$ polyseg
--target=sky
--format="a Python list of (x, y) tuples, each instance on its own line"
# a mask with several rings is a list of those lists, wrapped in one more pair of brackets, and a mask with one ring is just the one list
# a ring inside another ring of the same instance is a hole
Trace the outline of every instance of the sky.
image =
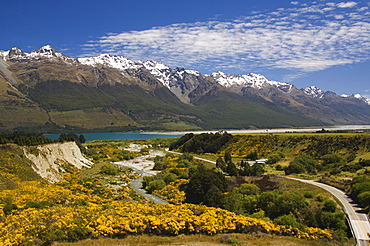
[(231, 74), (242, 74), (255, 73), (264, 75), (267, 79), (294, 84), (299, 88), (315, 85), (325, 91), (332, 91), (340, 95), (357, 93), (370, 98), (370, 0), (347, 1), (337, 0), (296, 1), (288, 0), (191, 0), (182, 1), (164, 0), (36, 0), (4, 0), (0, 2), (1, 14), (0, 50), (8, 50), (15, 46), (27, 53), (48, 44), (64, 54), (75, 58), (93, 56), (105, 53), (124, 56), (133, 60), (156, 60), (174, 68), (179, 67), (196, 70), (204, 74), (220, 71)]

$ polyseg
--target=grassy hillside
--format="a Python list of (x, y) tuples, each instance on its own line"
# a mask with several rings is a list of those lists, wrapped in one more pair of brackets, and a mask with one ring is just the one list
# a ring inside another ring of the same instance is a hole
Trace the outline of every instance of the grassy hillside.
[(312, 126), (315, 125), (323, 125), (324, 123), (304, 116), (282, 108), (276, 105), (270, 104), (264, 104), (253, 102), (242, 96), (222, 90), (214, 90), (199, 98), (194, 99), (193, 103), (203, 110), (210, 114), (206, 118), (212, 128), (237, 129), (260, 128), (277, 127), (275, 126), (286, 127)]
[(12, 86), (5, 80), (0, 76), (0, 131), (9, 130), (13, 129), (16, 126), (29, 126), (33, 127), (45, 124), (48, 120), (48, 116), (45, 110), (38, 106), (39, 105), (28, 98), (27, 96), (18, 91), (14, 86)]
[(256, 101), (249, 100), (245, 97), (221, 89), (217, 85), (210, 90), (210, 83), (201, 84), (199, 88), (190, 95), (192, 105), (183, 103), (167, 88), (145, 69), (121, 71), (109, 67), (101, 66), (92, 67), (79, 64), (69, 64), (59, 60), (40, 59), (36, 61), (9, 63), (8, 69), (19, 83), (11, 86), (5, 81), (5, 77), (0, 75), (0, 92), (3, 96), (0, 101), (0, 126), (4, 130), (21, 129), (29, 131), (54, 132), (66, 132), (148, 130), (171, 130), (234, 129), (257, 127), (280, 127), (322, 125), (323, 123), (282, 108), (261, 98)]
[(17, 187), (17, 182), (24, 181), (41, 180), (41, 178), (38, 174), (33, 171), (31, 161), (30, 161), (24, 157), (22, 148), (17, 145), (13, 144), (7, 144), (3, 145), (0, 145), (0, 191), (7, 189), (13, 189)]

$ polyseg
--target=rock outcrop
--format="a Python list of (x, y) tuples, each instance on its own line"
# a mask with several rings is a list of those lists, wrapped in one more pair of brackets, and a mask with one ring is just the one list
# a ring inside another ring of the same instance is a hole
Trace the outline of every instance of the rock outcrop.
[(85, 158), (82, 154), (79, 148), (75, 142), (66, 142), (64, 143), (56, 143), (31, 147), (23, 147), (24, 154), (33, 164), (32, 168), (42, 177), (52, 182), (56, 182), (63, 179), (62, 175), (67, 170), (65, 169), (72, 166), (80, 169), (83, 167), (90, 167), (93, 163)]

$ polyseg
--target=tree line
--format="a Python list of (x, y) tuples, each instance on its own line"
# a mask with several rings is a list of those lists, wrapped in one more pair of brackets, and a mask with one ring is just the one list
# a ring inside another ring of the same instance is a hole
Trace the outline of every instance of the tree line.
[(82, 147), (82, 143), (86, 141), (84, 136), (82, 135), (77, 136), (76, 134), (61, 134), (57, 140), (53, 140), (48, 138), (44, 134), (40, 133), (39, 134), (35, 133), (27, 133), (23, 131), (14, 131), (12, 132), (7, 133), (3, 132), (0, 132), (0, 144), (6, 144), (10, 143), (15, 144), (22, 146), (34, 146), (44, 144), (48, 144), (57, 142), (74, 141), (76, 142), (79, 147)]

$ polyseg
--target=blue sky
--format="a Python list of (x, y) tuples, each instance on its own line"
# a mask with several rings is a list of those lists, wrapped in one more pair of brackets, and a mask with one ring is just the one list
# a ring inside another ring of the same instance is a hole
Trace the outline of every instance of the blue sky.
[(219, 71), (234, 74), (260, 73), (271, 80), (292, 83), (299, 88), (314, 85), (326, 91), (330, 90), (340, 94), (344, 93), (348, 94), (359, 93), (370, 98), (370, 1), (357, 1), (319, 0), (315, 1), (257, 0), (189, 0), (185, 1), (153, 0), (107, 0), (103, 1), (91, 0), (31, 0), (6, 0), (1, 2), (1, 13), (2, 31), (0, 35), (0, 50), (8, 50), (15, 45), (27, 53), (48, 43), (66, 55), (73, 57), (84, 57), (107, 53), (115, 55), (122, 55), (134, 60), (145, 60), (154, 59), (172, 67), (181, 67), (197, 70), (204, 74)]

